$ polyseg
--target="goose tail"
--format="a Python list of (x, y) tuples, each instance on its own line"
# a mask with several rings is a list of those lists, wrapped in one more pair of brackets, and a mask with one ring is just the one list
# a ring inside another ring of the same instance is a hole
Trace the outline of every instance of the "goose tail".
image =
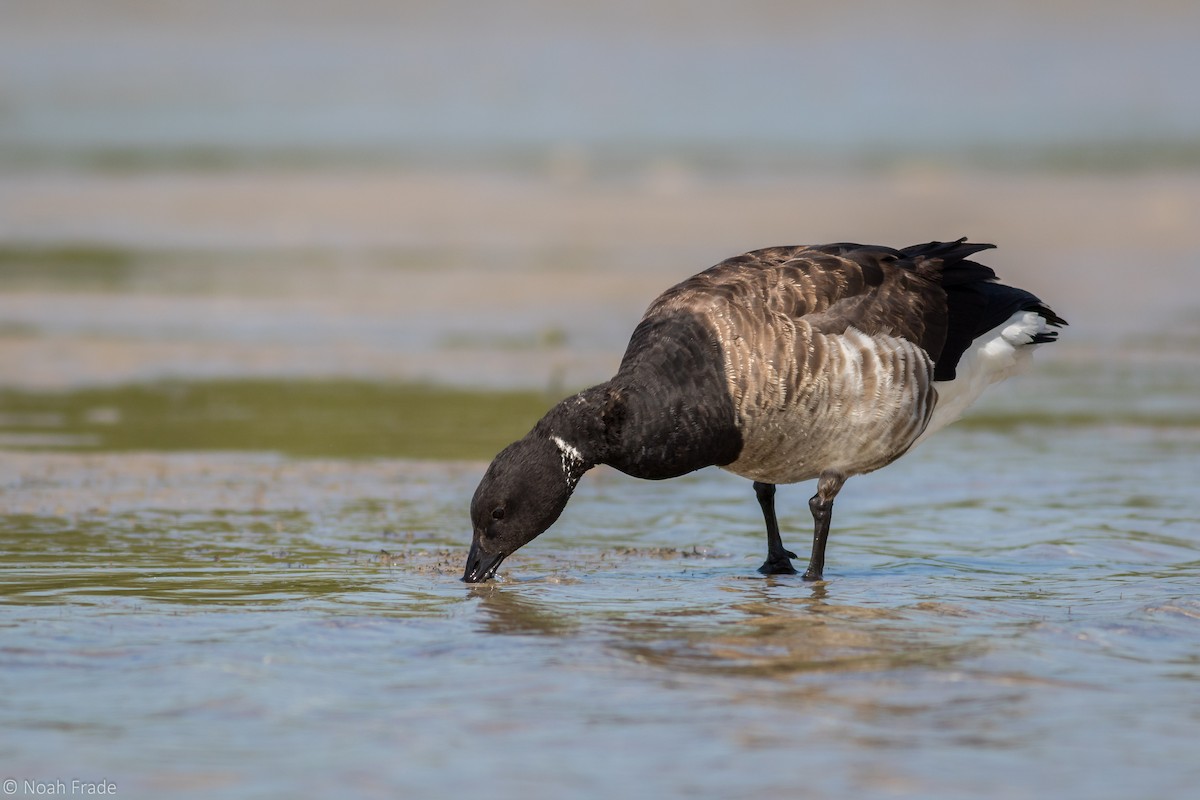
[(1068, 323), (1039, 298), (1026, 290), (1001, 284), (991, 268), (973, 261), (969, 257), (993, 245), (968, 243), (965, 238), (953, 242), (932, 242), (903, 248), (900, 252), (912, 260), (919, 274), (923, 268), (936, 272), (947, 297), (947, 334), (943, 348), (935, 359), (934, 377), (938, 398), (931, 420), (918, 442), (960, 417), (966, 409), (978, 399), (986, 388), (1023, 370), (1028, 364), (1035, 346), (1057, 341), (1059, 330)]

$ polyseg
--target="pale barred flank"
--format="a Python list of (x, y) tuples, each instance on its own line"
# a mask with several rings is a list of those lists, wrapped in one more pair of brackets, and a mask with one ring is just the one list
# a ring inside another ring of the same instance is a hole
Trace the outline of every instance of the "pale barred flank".
[(801, 320), (785, 326), (778, 325), (757, 329), (757, 336), (721, 335), (725, 343), (726, 373), (745, 444), (737, 461), (724, 467), (735, 474), (766, 483), (791, 483), (815, 478), (827, 470), (848, 476), (874, 471), (893, 461), (909, 449), (927, 425), (933, 407), (932, 362), (926, 353), (911, 342), (886, 335), (869, 336), (851, 327), (843, 334), (819, 334)]
[(849, 476), (879, 469), (905, 453), (922, 433), (934, 408), (933, 361), (920, 343), (925, 335), (925, 316), (913, 313), (914, 306), (937, 289), (899, 270), (885, 272), (850, 258), (801, 246), (756, 251), (695, 276), (658, 299), (646, 315), (682, 309), (701, 318), (712, 330), (722, 349), (724, 373), (744, 448), (726, 470), (765, 483), (792, 483), (815, 478), (827, 470)]

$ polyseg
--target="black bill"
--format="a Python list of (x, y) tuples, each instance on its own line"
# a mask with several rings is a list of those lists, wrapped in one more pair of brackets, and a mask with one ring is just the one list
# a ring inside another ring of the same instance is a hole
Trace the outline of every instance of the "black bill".
[(462, 581), (469, 583), (477, 583), (491, 579), (506, 555), (501, 553), (491, 554), (483, 552), (477, 542), (473, 542), (468, 555)]

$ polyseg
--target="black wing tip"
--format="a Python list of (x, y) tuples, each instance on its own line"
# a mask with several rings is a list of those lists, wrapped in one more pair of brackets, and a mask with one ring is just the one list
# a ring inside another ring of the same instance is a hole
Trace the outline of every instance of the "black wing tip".
[(952, 261), (964, 259), (975, 253), (985, 250), (996, 249), (997, 245), (990, 243), (972, 243), (968, 241), (968, 237), (962, 237), (956, 240), (947, 242), (935, 241), (908, 246), (899, 250), (905, 257), (912, 258), (918, 257), (935, 258)]
[[(1031, 306), (1026, 309), (1037, 313), (1046, 320), (1047, 325), (1058, 327), (1067, 327), (1069, 323), (1044, 304), (1039, 302), (1035, 305)], [(1056, 332), (1053, 336), (1057, 336)]]

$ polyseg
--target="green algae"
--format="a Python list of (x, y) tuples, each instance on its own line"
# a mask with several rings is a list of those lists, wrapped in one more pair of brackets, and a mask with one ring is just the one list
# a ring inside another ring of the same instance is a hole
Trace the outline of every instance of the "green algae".
[(219, 380), (215, 381), (177, 381), (81, 388), (62, 391), (0, 390), (0, 444), (9, 449), (51, 449), (75, 452), (186, 451), (270, 451), (298, 457), (485, 459), (525, 433), (547, 409), (553, 400), (535, 391), (482, 391), (348, 380)]

